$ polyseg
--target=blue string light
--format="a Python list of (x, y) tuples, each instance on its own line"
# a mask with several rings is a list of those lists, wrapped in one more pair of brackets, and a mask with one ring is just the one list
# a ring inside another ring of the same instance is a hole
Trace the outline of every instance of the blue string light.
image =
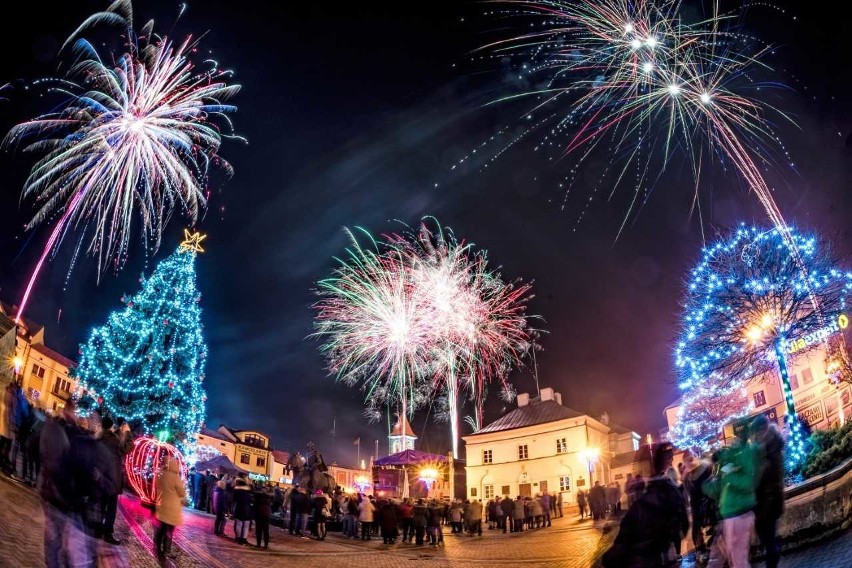
[(140, 424), (144, 433), (161, 435), (166, 432), (179, 441), (192, 443), (204, 419), (206, 395), (202, 386), (207, 353), (201, 326), (200, 294), (196, 286), (195, 260), (197, 248), (187, 247), (185, 242), (173, 255), (161, 261), (149, 279), (139, 278), (143, 288), (133, 297), (123, 297), (125, 309), (111, 313), (106, 324), (93, 330), (86, 344), (80, 347), (80, 363), (76, 370), (79, 383), (78, 397), (81, 410), (105, 409), (112, 415)]

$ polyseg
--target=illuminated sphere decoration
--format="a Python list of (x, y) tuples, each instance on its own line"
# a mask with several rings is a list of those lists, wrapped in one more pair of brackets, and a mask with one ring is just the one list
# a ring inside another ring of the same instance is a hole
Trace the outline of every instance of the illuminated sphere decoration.
[(155, 490), (155, 479), (170, 460), (178, 460), (180, 477), (185, 480), (187, 476), (187, 466), (184, 458), (180, 451), (174, 446), (150, 437), (143, 437), (136, 440), (132, 451), (125, 459), (125, 470), (130, 484), (144, 504), (156, 504), (157, 496)]

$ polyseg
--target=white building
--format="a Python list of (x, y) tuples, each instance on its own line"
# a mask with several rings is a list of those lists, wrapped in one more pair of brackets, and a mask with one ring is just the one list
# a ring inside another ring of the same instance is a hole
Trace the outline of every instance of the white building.
[(563, 406), (560, 393), (554, 392), (552, 388), (542, 388), (538, 397), (531, 397), (527, 394), (519, 394), (517, 400), (518, 408), (473, 434), (462, 437), (466, 445), (467, 497), (487, 500), (497, 496), (533, 495), (540, 493), (562, 492), (563, 503), (574, 502), (577, 489), (587, 490), (596, 480), (605, 485), (613, 481), (610, 466), (613, 456), (636, 452), (639, 446), (639, 434), (610, 424), (605, 416), (599, 420)]

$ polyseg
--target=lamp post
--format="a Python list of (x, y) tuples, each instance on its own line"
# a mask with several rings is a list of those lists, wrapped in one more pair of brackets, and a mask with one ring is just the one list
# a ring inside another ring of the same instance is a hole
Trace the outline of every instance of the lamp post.
[(593, 483), (593, 469), (594, 465), (598, 460), (600, 454), (600, 450), (598, 448), (590, 447), (582, 451), (581, 452), (581, 457), (587, 462), (589, 475), (589, 486), (591, 487)]

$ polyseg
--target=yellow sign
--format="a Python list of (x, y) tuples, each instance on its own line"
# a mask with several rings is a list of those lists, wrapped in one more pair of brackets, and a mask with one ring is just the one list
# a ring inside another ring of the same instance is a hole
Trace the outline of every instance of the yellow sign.
[(788, 353), (792, 354), (800, 351), (814, 344), (824, 340), (831, 335), (838, 333), (849, 327), (849, 317), (845, 314), (840, 314), (836, 319), (824, 327), (797, 339), (791, 341), (787, 343)]

